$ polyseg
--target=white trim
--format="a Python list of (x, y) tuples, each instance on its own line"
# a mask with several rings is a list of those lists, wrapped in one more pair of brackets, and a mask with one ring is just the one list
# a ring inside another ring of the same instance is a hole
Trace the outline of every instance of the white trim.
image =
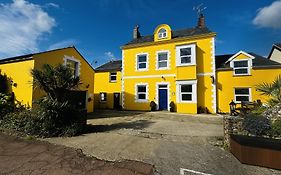
[(197, 73), (197, 76), (214, 76), (214, 73), (212, 72), (209, 72), (205, 73)]
[[(109, 82), (112, 83), (116, 83), (117, 81), (117, 72), (109, 72)], [(112, 75), (110, 74), (115, 73), (116, 75), (115, 74), (116, 80), (111, 81), (113, 80), (111, 80)]]
[[(234, 87), (234, 92), (233, 90), (234, 96), (234, 102), (237, 103), (241, 103), (241, 101), (236, 101), (236, 96), (248, 96), (249, 98), (249, 102), (252, 102), (252, 88), (250, 87)], [(235, 93), (235, 89), (249, 89), (249, 95), (243, 94), (238, 95), (240, 94), (236, 95)]]
[(227, 63), (231, 61), (237, 57), (238, 55), (243, 54), (252, 59), (256, 58), (254, 56), (247, 53), (241, 50), (235, 54), (226, 61), (225, 63)]
[[(156, 70), (166, 70), (170, 69), (170, 51), (168, 50), (159, 50), (161, 51), (156, 51), (156, 68), (155, 66)], [(158, 55), (160, 53), (167, 53), (167, 67), (159, 68), (159, 64)]]
[[(136, 56), (135, 60), (136, 58), (135, 63), (135, 68), (137, 72), (146, 71), (150, 70), (149, 69), (149, 54), (147, 53), (142, 53), (144, 52), (136, 54)], [(146, 68), (143, 68), (139, 69), (138, 58), (138, 57), (142, 55), (146, 55)]]
[(79, 59), (77, 59), (73, 56), (64, 55), (63, 61), (64, 59), (64, 63), (65, 67), (67, 64), (67, 60), (73, 61), (77, 63), (77, 71), (75, 76), (80, 76), (81, 72), (80, 73), (81, 69), (81, 63)]
[(155, 87), (156, 91), (156, 97), (155, 101), (157, 102), (155, 102), (157, 105), (157, 110), (159, 110), (159, 85), (167, 85), (167, 109), (169, 112), (169, 105), (171, 100), (170, 93), (170, 83), (168, 82), (157, 82), (156, 85), (156, 89)]
[[(177, 103), (197, 103), (197, 80), (188, 80), (184, 81), (176, 81), (176, 93)], [(192, 85), (192, 101), (181, 101), (180, 92), (180, 86), (182, 85)]]
[[(188, 44), (186, 45), (182, 45), (176, 46), (176, 66), (189, 66), (196, 65), (196, 44)], [(183, 48), (191, 48), (191, 56), (190, 54), (191, 59), (191, 63), (181, 63), (180, 49), (182, 49)]]
[[(149, 87), (148, 83), (139, 83), (135, 84), (135, 102), (140, 103), (147, 103), (149, 100)], [(146, 99), (142, 100), (143, 99), (138, 99), (138, 86), (146, 86)]]
[[(251, 74), (252, 63), (252, 59), (247, 58), (245, 59), (232, 60), (230, 63), (230, 67), (233, 68), (233, 75), (238, 76), (252, 75)], [(235, 68), (234, 66), (234, 62), (239, 62), (241, 61), (247, 61), (248, 66), (246, 67)], [(235, 71), (237, 69), (247, 69), (248, 73), (247, 71), (247, 74), (236, 74)]]
[(216, 112), (217, 114), (217, 93), (216, 76), (216, 70), (215, 53), (215, 38), (213, 37), (211, 41), (211, 55), (212, 63), (211, 61), (212, 66), (211, 69), (213, 73), (214, 74), (209, 76), (213, 76), (214, 80), (214, 83), (212, 83), (212, 108), (215, 114)]
[(123, 110), (125, 107), (125, 95), (124, 88), (125, 90), (124, 85), (124, 67), (125, 63), (124, 56), (124, 50), (122, 50), (122, 63), (121, 78), (121, 90), (122, 96), (121, 94), (122, 105), (121, 103)]
[[(158, 35), (158, 39), (164, 39), (168, 37), (168, 34), (167, 29), (163, 28), (160, 28), (160, 29), (157, 34)], [(161, 32), (160, 34), (160, 32), (162, 29), (166, 31), (165, 32)], [(165, 33), (165, 37), (164, 38), (163, 33)], [(161, 33), (161, 37), (160, 35)]]
[(123, 76), (123, 79), (129, 79), (144, 78), (155, 78), (170, 77), (174, 77), (177, 75), (173, 74), (164, 74), (160, 75), (151, 75), (137, 76)]

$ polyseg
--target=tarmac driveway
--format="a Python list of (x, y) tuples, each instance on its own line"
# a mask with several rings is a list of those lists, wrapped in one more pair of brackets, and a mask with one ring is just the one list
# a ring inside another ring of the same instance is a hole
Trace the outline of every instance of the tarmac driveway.
[(249, 175), (264, 174), (281, 174), (281, 172), (265, 168), (243, 165), (231, 154), (221, 148), (222, 144), (223, 129), (222, 124), (222, 117), (215, 115), (187, 115), (175, 114), (164, 112), (141, 112), (101, 111), (91, 114), (88, 123), (88, 133), (80, 136), (69, 138), (57, 138), (45, 139), (48, 141), (54, 143), (82, 149), (84, 153), (101, 159), (112, 160), (120, 160), (125, 159), (141, 161), (155, 165), (156, 169), (160, 174), (167, 175), (181, 175), (201, 173), (218, 175), (221, 174)]

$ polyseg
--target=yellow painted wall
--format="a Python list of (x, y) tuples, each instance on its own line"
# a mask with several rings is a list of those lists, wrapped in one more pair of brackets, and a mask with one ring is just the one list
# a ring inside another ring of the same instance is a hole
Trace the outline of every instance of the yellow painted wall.
[(7, 74), (7, 76), (12, 78), (15, 84), (16, 82), (17, 86), (18, 87), (13, 87), (13, 91), (15, 94), (16, 99), (26, 105), (31, 107), (32, 105), (32, 91), (33, 87), (32, 86), (32, 82), (33, 80), (31, 75), (30, 72), (34, 65), (34, 60), (26, 60), (28, 61), (23, 61), (10, 63), (4, 64), (0, 64), (0, 69), (3, 73)]
[[(215, 75), (213, 63), (214, 60), (213, 55), (213, 40), (214, 34), (194, 38), (187, 38), (179, 40), (159, 41), (153, 43), (149, 43), (145, 45), (131, 46), (123, 48), (123, 74), (124, 78), (123, 82), (124, 88), (124, 108), (128, 110), (150, 110), (149, 103), (156, 100), (156, 83), (163, 81), (166, 81), (170, 83), (170, 99), (168, 103), (172, 101), (176, 102), (176, 80), (194, 80), (199, 79), (197, 86), (198, 91), (197, 102), (199, 103), (191, 104), (186, 103), (176, 104), (178, 113), (197, 113), (197, 106), (207, 107), (213, 114), (214, 112), (212, 101), (213, 89), (209, 73)], [(188, 44), (193, 44), (196, 43), (196, 66), (192, 66), (176, 67), (176, 46)], [(138, 83), (148, 83), (149, 87), (149, 99), (147, 103), (143, 103), (135, 102), (135, 85)], [(156, 70), (157, 60), (156, 52), (162, 50), (168, 50), (170, 53), (170, 65), (168, 70)], [(136, 71), (136, 55), (142, 53), (148, 53), (148, 71)], [(203, 78), (202, 78), (196, 74), (202, 74)], [(151, 78), (151, 76), (155, 76), (155, 78)], [(162, 75), (165, 78), (161, 78)]]
[(262, 96), (259, 92), (256, 91), (255, 86), (256, 85), (265, 82), (269, 83), (273, 81), (280, 73), (281, 75), (281, 70), (280, 68), (272, 69), (267, 69), (263, 68), (265, 69), (252, 69), (251, 71), (251, 75), (247, 76), (233, 76), (233, 71), (231, 70), (221, 71), (217, 71), (217, 88), (218, 106), (219, 112), (229, 113), (229, 104), (234, 98), (234, 88), (244, 87), (251, 88), (252, 97), (252, 101), (255, 101), (259, 99), (264, 103), (268, 100), (266, 96)]
[[(74, 48), (65, 48), (67, 49), (62, 49), (43, 53), (34, 55), (35, 65), (35, 69), (39, 69), (43, 67), (41, 65), (48, 64), (55, 66), (59, 64), (59, 63), (63, 64), (64, 62), (64, 57), (67, 56), (73, 57), (72, 56), (80, 61), (80, 75), (79, 75), (82, 82), (82, 85), (78, 86), (80, 90), (86, 90), (87, 92), (87, 98), (91, 98), (91, 102), (87, 101), (87, 111), (89, 112), (93, 112), (94, 108), (94, 71), (90, 66), (81, 56)], [(40, 98), (43, 94), (42, 91), (37, 90), (33, 90), (33, 100)]]
[[(96, 72), (95, 75), (95, 86), (94, 90), (95, 108), (100, 109), (113, 109), (114, 105), (114, 99), (113, 94), (116, 93), (120, 93), (120, 106), (121, 104), (121, 71), (112, 71), (117, 73), (117, 81), (115, 82), (110, 82), (110, 72)], [(105, 102), (100, 102), (100, 93), (102, 92), (106, 92), (107, 94), (107, 101)]]

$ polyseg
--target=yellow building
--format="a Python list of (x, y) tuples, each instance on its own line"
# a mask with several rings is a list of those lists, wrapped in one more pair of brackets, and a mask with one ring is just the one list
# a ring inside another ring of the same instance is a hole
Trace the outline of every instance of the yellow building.
[(215, 44), (214, 39), (216, 34), (205, 27), (203, 15), (200, 15), (197, 27), (180, 30), (172, 30), (168, 24), (162, 24), (156, 27), (152, 35), (145, 36), (141, 36), (137, 25), (133, 33), (133, 40), (122, 46), (122, 107), (126, 110), (150, 110), (150, 104), (153, 100), (157, 105), (157, 109), (162, 110), (169, 110), (169, 103), (174, 102), (177, 113), (197, 113), (198, 109), (208, 109), (209, 112), (216, 113), (216, 106), (215, 61)]
[(248, 53), (241, 51), (235, 54), (225, 55), (220, 55), (216, 56), (216, 65), (217, 69), (216, 73), (217, 81), (217, 100), (218, 112), (226, 113), (230, 112), (229, 104), (232, 100), (236, 103), (240, 104), (242, 101), (247, 102), (251, 102), (259, 100), (265, 104), (267, 97), (260, 94), (262, 93), (257, 92), (255, 86), (261, 83), (271, 83), (277, 76), (281, 74), (281, 64), (275, 61), (265, 58), (254, 53)]
[(121, 109), (121, 71), (122, 63), (121, 59), (116, 61), (111, 61), (104, 64), (95, 69), (95, 86), (94, 90), (95, 108), (98, 109)]
[(80, 76), (81, 80), (83, 84), (80, 86), (80, 90), (83, 91), (84, 100), (80, 102), (86, 107), (88, 112), (92, 112), (94, 108), (94, 94), (93, 96), (94, 88), (94, 70), (78, 51), (75, 47), (69, 47), (65, 48), (31, 54), (14, 57), (0, 60), (0, 70), (7, 75), (12, 78), (17, 85), (16, 87), (13, 87), (13, 91), (17, 100), (21, 101), (24, 105), (32, 106), (33, 101), (43, 96), (43, 92), (38, 89), (34, 89), (32, 77), (30, 73), (31, 69), (39, 69), (45, 64), (49, 64), (55, 66), (59, 64), (59, 63), (71, 66), (73, 68), (75, 76)]

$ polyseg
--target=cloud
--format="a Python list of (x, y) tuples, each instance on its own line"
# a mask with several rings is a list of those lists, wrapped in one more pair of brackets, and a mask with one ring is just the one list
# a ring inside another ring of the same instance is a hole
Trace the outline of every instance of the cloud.
[(264, 7), (258, 10), (258, 13), (256, 17), (254, 18), (253, 23), (254, 24), (260, 27), (263, 27), (277, 29), (281, 29), (281, 21), (280, 23), (281, 15), (281, 0), (280, 0), (273, 2), (271, 5)]
[(113, 53), (109, 51), (105, 52), (104, 54), (107, 58), (111, 60), (115, 60), (115, 57)]
[(41, 36), (46, 33), (50, 33), (52, 28), (55, 26), (55, 19), (49, 16), (48, 13), (43, 10), (41, 6), (28, 2), (24, 0), (13, 0), (13, 3), (0, 4), (0, 57), (6, 57), (18, 55), (38, 51), (38, 43)]
[(44, 6), (49, 7), (57, 8), (57, 9), (61, 7), (57, 4), (53, 3), (48, 3)]
[(79, 44), (78, 43), (78, 41), (74, 39), (66, 39), (68, 40), (64, 40), (53, 44), (48, 47), (48, 50), (51, 50), (61, 48), (67, 47), (75, 45)]

